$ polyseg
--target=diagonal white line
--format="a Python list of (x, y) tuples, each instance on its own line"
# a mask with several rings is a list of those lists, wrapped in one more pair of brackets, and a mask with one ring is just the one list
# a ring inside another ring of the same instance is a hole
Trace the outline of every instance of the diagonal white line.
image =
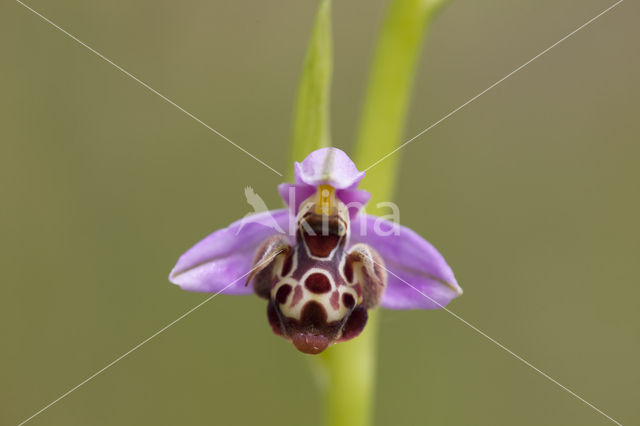
[(423, 292), (400, 277), (388, 269), (383, 265), (379, 263), (373, 262), (384, 269), (389, 273), (424, 297), (437, 305), (442, 309), (499, 347), (550, 381), (606, 418), (617, 425), (622, 426), (622, 424), (579, 395), (536, 367), (528, 361), (511, 350), (481, 330), (441, 304)]
[(229, 284), (190, 309), (180, 316), (148, 337), (126, 352), (121, 355), (99, 370), (94, 373), (78, 384), (70, 389), (35, 413), (17, 425), (22, 426), (81, 387), (141, 347), (157, 336), (165, 331), (223, 292), (231, 286), (249, 275), (255, 270), (268, 263), (281, 252), (278, 252), (253, 267), (248, 272), (234, 280)]
[(488, 87), (465, 102), (411, 138), (395, 149), (384, 156), (374, 163), (367, 167), (364, 171), (367, 171), (397, 152), (421, 136), (447, 119), (479, 98), (525, 67), (545, 54), (578, 32), (583, 29), (608, 12), (623, 2), (625, 0), (619, 0), (559, 40), (539, 53), (535, 56), (518, 67)]
[(275, 173), (280, 176), (284, 175), (279, 172), (218, 131), (188, 111), (129, 72), (105, 56), (101, 53), (80, 40), (76, 37), (47, 18), (40, 13), (24, 3), (20, 0), (15, 1), (24, 7), (72, 39), (98, 56), (105, 61), (113, 66), (124, 74), (132, 79), (182, 112), (226, 141), (233, 145), (238, 149)]

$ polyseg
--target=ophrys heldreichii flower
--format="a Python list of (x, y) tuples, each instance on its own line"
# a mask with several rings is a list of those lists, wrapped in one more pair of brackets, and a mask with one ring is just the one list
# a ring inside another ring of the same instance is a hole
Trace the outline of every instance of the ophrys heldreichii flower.
[[(246, 294), (252, 292), (268, 300), (268, 320), (274, 332), (289, 340), (302, 352), (313, 354), (320, 353), (331, 344), (356, 337), (365, 327), (368, 310), (380, 306), (391, 309), (431, 309), (443, 307), (462, 292), (451, 269), (437, 250), (413, 231), (396, 223), (359, 211), (370, 198), (369, 193), (356, 187), (364, 176), (344, 152), (335, 148), (325, 148), (312, 152), (303, 162), (294, 164), (295, 184), (280, 184), (279, 191), (289, 208), (265, 212), (246, 217), (208, 236), (182, 255), (170, 275), (170, 280), (185, 290), (234, 294)], [(246, 275), (247, 280), (237, 280)]]

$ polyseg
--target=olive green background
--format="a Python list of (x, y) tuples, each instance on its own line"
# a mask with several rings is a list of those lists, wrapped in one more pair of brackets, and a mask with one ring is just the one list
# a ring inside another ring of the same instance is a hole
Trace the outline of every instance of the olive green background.
[[(178, 256), (200, 238), (249, 212), (242, 189), (250, 184), (272, 209), (281, 206), (276, 190), (279, 177), (12, 0), (0, 4), (0, 424), (20, 422), (206, 298), (171, 286), (166, 277)], [(449, 308), (625, 425), (640, 424), (640, 323), (638, 319), (640, 232), (640, 121), (639, 5), (628, 0), (402, 150), (397, 198), (402, 220), (437, 246), (452, 266), (466, 293)], [(30, 5), (281, 172), (286, 172), (294, 93), (317, 2), (311, 1), (31, 1)], [(32, 425), (321, 425), (322, 405), (305, 357), (269, 330), (263, 300), (220, 295), (34, 419)], [(607, 425), (606, 419), (444, 311), (384, 311), (381, 320), (375, 425)], [(492, 1), (454, 0), (434, 22), (418, 70), (406, 137), (411, 137), (613, 3), (608, 1)], [(373, 45), (386, 3), (381, 0), (334, 1), (335, 62), (332, 118), (334, 145), (350, 151)]]

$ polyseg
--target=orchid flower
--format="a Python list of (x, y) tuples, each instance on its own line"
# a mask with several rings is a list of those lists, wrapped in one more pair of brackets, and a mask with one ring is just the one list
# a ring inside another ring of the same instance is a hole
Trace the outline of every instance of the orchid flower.
[(248, 216), (206, 237), (182, 255), (170, 274), (170, 281), (189, 291), (234, 294), (254, 293), (268, 300), (267, 316), (273, 332), (292, 342), (300, 352), (318, 354), (332, 344), (354, 338), (365, 328), (368, 310), (380, 306), (390, 309), (433, 309), (443, 307), (462, 292), (451, 269), (442, 256), (432, 245), (410, 229), (391, 221), (364, 213), (362, 209), (370, 197), (369, 192), (356, 188), (364, 175), (344, 152), (335, 148), (323, 148), (312, 152), (303, 162), (294, 164), (295, 183), (280, 184), (278, 189), (288, 208), (269, 211)]

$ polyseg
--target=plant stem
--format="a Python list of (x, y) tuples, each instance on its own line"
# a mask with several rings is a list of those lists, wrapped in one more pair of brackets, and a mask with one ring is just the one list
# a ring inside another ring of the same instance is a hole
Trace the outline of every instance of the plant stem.
[[(416, 66), (425, 33), (431, 18), (447, 0), (392, 0), (389, 6), (375, 53), (368, 84), (356, 145), (356, 163), (360, 168), (372, 165), (399, 146), (402, 139)], [(390, 201), (393, 195), (399, 158), (397, 153), (377, 164), (361, 183), (372, 193), (369, 212), (374, 212), (376, 203), (380, 201)]]
[[(371, 165), (400, 144), (407, 113), (413, 77), (424, 33), (431, 17), (445, 0), (392, 0), (386, 16), (375, 53), (357, 140), (355, 162), (360, 167)], [(327, 408), (326, 421), (327, 426), (367, 426), (371, 424), (373, 401), (375, 390), (376, 353), (379, 319), (379, 312), (372, 310), (369, 314), (369, 321), (362, 335), (348, 342), (338, 344), (328, 349), (320, 356)], [(398, 159), (396, 155), (377, 165), (373, 172), (368, 174), (363, 182), (372, 194), (372, 206), (383, 200), (391, 200), (397, 171)]]
[(371, 422), (372, 408), (375, 386), (375, 351), (377, 336), (378, 312), (374, 310), (369, 312), (369, 317), (366, 327), (360, 336), (347, 342), (340, 343), (329, 348), (317, 357), (316, 367), (324, 393), (326, 407), (325, 418), (325, 424), (329, 426), (368, 426)]

